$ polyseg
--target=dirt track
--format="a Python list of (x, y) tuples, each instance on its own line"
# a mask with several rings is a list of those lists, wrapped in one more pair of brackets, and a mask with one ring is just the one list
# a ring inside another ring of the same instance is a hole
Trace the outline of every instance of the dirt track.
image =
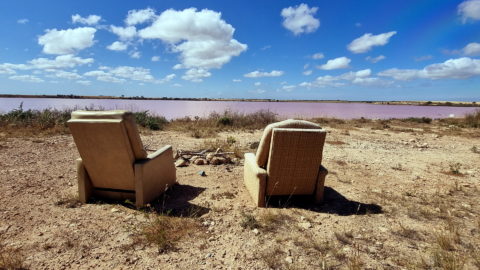
[[(32, 138), (0, 138), (0, 242), (4, 245), (3, 250), (18, 254), (26, 267), (33, 269), (133, 269), (266, 269), (270, 268), (289, 269), (356, 269), (355, 267), (375, 269), (395, 269), (444, 267), (452, 261), (462, 263), (466, 269), (477, 269), (480, 265), (480, 192), (480, 154), (471, 151), (472, 146), (480, 147), (480, 137), (440, 136), (434, 130), (423, 133), (421, 129), (402, 132), (364, 128), (338, 129), (326, 127), (330, 132), (324, 150), (324, 165), (330, 171), (326, 181), (326, 199), (324, 205), (314, 206), (308, 200), (283, 198), (279, 204), (275, 198), (269, 204), (280, 206), (263, 209), (254, 208), (243, 183), (243, 167), (234, 165), (202, 166), (191, 165), (177, 170), (178, 185), (155, 203), (172, 209), (171, 215), (189, 214), (198, 226), (179, 241), (174, 250), (160, 253), (157, 247), (138, 240), (138, 228), (150, 222), (150, 215), (117, 203), (71, 204), (77, 192), (75, 163), (78, 153), (71, 137), (66, 135)], [(176, 149), (194, 149), (203, 147), (204, 139), (196, 139), (177, 132), (163, 131), (142, 134), (143, 143), (153, 150), (169, 143)], [(247, 149), (250, 144), (260, 139), (262, 131), (221, 133), (218, 138), (235, 137), (239, 147)], [(257, 220), (260, 227), (255, 230), (246, 221), (249, 214)], [(203, 169), (208, 176), (202, 177), (196, 173)]]

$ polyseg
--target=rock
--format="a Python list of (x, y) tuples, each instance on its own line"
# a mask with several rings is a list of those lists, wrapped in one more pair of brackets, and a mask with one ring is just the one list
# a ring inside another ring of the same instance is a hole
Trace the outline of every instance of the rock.
[(196, 165), (205, 165), (207, 164), (207, 160), (202, 158), (198, 158), (196, 159), (192, 162)]
[(252, 232), (256, 235), (260, 234), (259, 233), (259, 230), (255, 228), (255, 229), (252, 230)]
[(415, 143), (417, 141), (414, 139), (410, 139), (409, 142), (411, 143)]
[(240, 166), (240, 159), (238, 158), (234, 158), (231, 160), (231, 164), (232, 162), (233, 164), (238, 166), (239, 164)]
[(212, 153), (208, 153), (206, 156), (206, 160), (209, 161), (210, 161), (216, 156)]
[(210, 164), (215, 165), (219, 165), (224, 164), (226, 163), (226, 159), (222, 157), (215, 157), (211, 159)]
[(205, 172), (206, 171), (199, 171), (197, 174), (201, 176), (207, 176)]
[(308, 229), (312, 227), (312, 224), (309, 222), (303, 222), (299, 224), (299, 226), (305, 229)]
[(112, 208), (111, 211), (113, 213), (120, 212), (120, 210), (116, 208)]
[(182, 158), (180, 158), (175, 162), (175, 166), (178, 167), (184, 167), (188, 166), (188, 161)]
[(290, 264), (294, 263), (293, 262), (293, 258), (290, 256), (289, 256), (285, 258), (285, 261)]

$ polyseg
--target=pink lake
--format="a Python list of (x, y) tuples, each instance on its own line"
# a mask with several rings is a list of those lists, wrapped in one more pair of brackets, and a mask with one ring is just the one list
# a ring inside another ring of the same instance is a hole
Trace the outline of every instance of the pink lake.
[(243, 113), (249, 113), (261, 110), (268, 110), (277, 114), (281, 118), (289, 118), (302, 117), (306, 118), (319, 117), (331, 117), (343, 119), (363, 118), (378, 119), (420, 117), (439, 118), (460, 117), (480, 109), (476, 107), (425, 106), (403, 105), (382, 105), (363, 103), (331, 103), (309, 102), (252, 102), (230, 101), (189, 101), (167, 100), (130, 100), (108, 99), (69, 99), (47, 98), (0, 98), (0, 112), (4, 113), (17, 108), (22, 102), (24, 110), (32, 109), (37, 110), (49, 108), (60, 109), (67, 109), (91, 107), (107, 109), (124, 109), (134, 111), (143, 111), (147, 110), (151, 113), (173, 119), (188, 116), (207, 116), (212, 112), (221, 112), (228, 110)]

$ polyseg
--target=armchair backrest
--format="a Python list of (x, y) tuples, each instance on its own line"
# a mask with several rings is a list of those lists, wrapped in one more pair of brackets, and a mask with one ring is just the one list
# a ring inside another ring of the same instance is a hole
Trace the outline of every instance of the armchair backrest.
[(135, 160), (147, 158), (147, 154), (143, 147), (133, 116), (130, 112), (122, 111), (76, 111), (72, 113), (72, 118), (67, 122), (84, 165), (95, 188), (102, 188), (124, 190), (135, 190), (134, 173), (134, 164)]
[(268, 162), (270, 150), (270, 146), (273, 130), (275, 128), (287, 128), (310, 129), (322, 129), (319, 125), (308, 121), (300, 120), (289, 119), (280, 122), (269, 124), (265, 129), (257, 150), (256, 157), (257, 165), (262, 168), (266, 168)]
[(326, 131), (322, 129), (274, 128), (272, 132), (269, 155), (267, 166), (267, 173), (268, 177), (266, 191), (266, 195), (283, 195), (306, 194), (313, 194), (316, 189), (317, 180), (322, 160), (322, 153), (326, 135)]

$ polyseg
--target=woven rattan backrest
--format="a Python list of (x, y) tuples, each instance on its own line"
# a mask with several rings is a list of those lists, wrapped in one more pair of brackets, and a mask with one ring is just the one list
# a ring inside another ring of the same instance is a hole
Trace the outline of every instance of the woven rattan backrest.
[(314, 123), (308, 121), (300, 120), (289, 119), (280, 122), (269, 124), (265, 129), (258, 148), (257, 150), (256, 157), (257, 165), (263, 168), (266, 168), (269, 156), (270, 150), (270, 144), (272, 136), (272, 132), (274, 128), (290, 128), (313, 129), (320, 129), (321, 127)]
[(322, 155), (326, 134), (325, 130), (321, 129), (303, 129), (281, 128), (274, 128), (272, 134), (272, 138), (268, 163), (267, 166), (267, 187), (266, 191), (267, 195), (279, 195), (310, 194), (314, 192), (318, 174), (322, 159)]

